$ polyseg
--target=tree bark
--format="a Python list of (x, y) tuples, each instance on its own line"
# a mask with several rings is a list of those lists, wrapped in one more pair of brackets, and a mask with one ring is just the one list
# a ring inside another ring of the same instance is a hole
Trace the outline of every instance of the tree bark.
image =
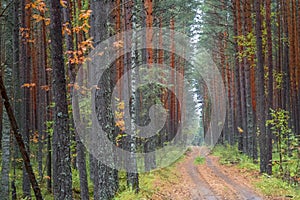
[[(74, 119), (71, 115), (70, 119), (70, 123), (73, 127), (75, 131), (74, 131), (76, 143), (76, 148), (77, 156), (76, 160), (77, 162), (80, 180), (80, 195), (82, 200), (88, 200), (89, 198), (87, 175), (86, 163), (85, 150), (84, 146), (81, 141), (76, 130), (76, 127), (74, 127)], [(66, 24), (68, 29), (71, 30), (71, 33), (66, 33), (65, 35), (66, 41), (67, 51), (73, 52), (74, 50), (73, 39), (72, 23), (70, 19), (70, 0), (66, 0), (66, 6), (63, 10), (64, 19), (64, 23)], [(76, 94), (74, 97), (73, 92), (77, 92), (74, 90), (74, 86), (76, 79), (76, 65), (72, 62), (72, 58), (73, 58), (72, 54), (69, 54), (68, 61), (68, 71), (70, 82), (71, 99), (76, 98)], [(78, 108), (73, 108), (73, 111), (78, 110), (80, 109)], [(76, 107), (79, 104), (75, 104)], [(76, 115), (79, 116), (79, 114)]]
[(271, 174), (272, 170), (269, 164), (268, 150), (267, 145), (268, 142), (266, 130), (266, 105), (265, 101), (264, 80), (264, 62), (263, 55), (262, 32), (262, 28), (261, 5), (261, 0), (254, 0), (254, 7), (256, 15), (256, 25), (255, 29), (256, 39), (256, 44), (257, 50), (256, 55), (257, 59), (256, 72), (256, 86), (257, 90), (256, 94), (256, 98), (259, 103), (257, 105), (256, 117), (259, 133), (260, 157), (260, 173), (266, 173)]
[(53, 186), (54, 198), (58, 200), (72, 200), (72, 174), (71, 170), (70, 147), (70, 143), (69, 122), (67, 102), (66, 95), (66, 84), (64, 62), (63, 56), (62, 29), (61, 25), (62, 21), (61, 16), (62, 12), (61, 7), (60, 0), (50, 0), (50, 15), (51, 21), (50, 28), (51, 50), (53, 81), (52, 85), (53, 89), (54, 115), (53, 142), (52, 140), (53, 162)]
[(1, 199), (5, 200), (9, 200), (9, 187), (10, 179), (9, 181), (10, 163), (10, 132), (9, 127), (5, 126), (5, 123), (4, 126), (2, 137), (2, 160), (1, 179), (1, 187), (0, 185), (1, 190), (0, 195)]
[[(266, 0), (266, 18), (267, 38), (267, 53), (268, 79), (268, 94), (267, 101), (268, 103), (266, 108), (268, 119), (271, 119), (270, 109), (273, 109), (273, 58), (273, 50), (272, 39), (271, 10), (271, 0)], [(272, 132), (271, 127), (267, 127), (267, 133), (266, 131), (267, 137), (266, 135), (267, 142), (266, 146), (267, 150), (267, 154), (268, 166), (268, 173), (272, 173)]]
[(2, 78), (2, 76), (0, 76), (0, 87), (1, 95), (3, 99), (6, 110), (11, 126), (13, 132), (23, 159), (26, 171), (29, 177), (29, 179), (35, 194), (37, 200), (43, 200), (42, 196), (41, 191), (36, 180), (33, 170), (31, 165), (29, 156), (26, 150), (25, 144), (19, 131), (19, 129), (11, 106), (9, 102), (9, 98), (6, 91)]
[[(111, 100), (112, 88), (114, 85), (115, 80), (116, 72), (115, 66), (113, 65), (103, 73), (100, 82), (99, 80), (98, 86), (103, 89), (96, 91), (95, 99), (96, 107), (97, 108), (96, 112), (101, 113), (99, 116), (98, 121), (101, 125), (106, 133), (108, 138), (113, 142), (115, 142), (115, 135), (113, 114), (115, 114), (111, 112)], [(117, 191), (119, 186), (118, 177), (118, 171), (109, 167), (104, 164), (99, 160), (95, 159), (94, 178), (94, 199), (99, 199), (108, 200), (113, 198)], [(91, 1), (92, 16), (91, 17), (91, 35), (94, 40), (94, 46), (106, 39), (109, 35), (109, 33), (107, 25), (107, 21), (114, 23), (110, 11), (112, 11), (113, 5), (114, 7), (114, 2), (110, 0), (108, 1), (97, 0), (95, 1)], [(113, 155), (106, 157), (107, 161), (106, 162), (114, 163), (114, 159)], [(99, 151), (103, 151), (104, 145), (100, 140), (99, 143)], [(113, 154), (112, 149), (111, 152)]]
[[(22, 0), (20, 6), (21, 4), (21, 29), (22, 27), (21, 36), (21, 46), (20, 59), (22, 66), (20, 68), (20, 72), (21, 88), (23, 85), (22, 92), (22, 98), (21, 111), (22, 109), (21, 116), (21, 122), (20, 127), (22, 131), (24, 142), (28, 153), (30, 153), (29, 143), (31, 118), (30, 111), (30, 87), (24, 87), (25, 85), (30, 83), (31, 61), (31, 49), (29, 41), (30, 37), (30, 26), (31, 8), (25, 9), (26, 4), (31, 2), (28, 0)], [(23, 168), (23, 181), (22, 185), (23, 193), (23, 197), (30, 197), (31, 194), (28, 174), (26, 172), (25, 165)]]
[[(243, 139), (242, 134), (238, 131), (238, 127), (242, 127), (242, 121), (241, 112), (242, 114), (241, 107), (241, 101), (240, 103), (241, 97), (241, 93), (240, 76), (240, 63), (236, 54), (235, 63), (235, 119), (234, 128), (236, 134), (235, 135), (238, 139), (238, 147), (239, 151), (243, 151)], [(239, 0), (233, 0), (234, 23), (234, 32), (235, 36), (237, 36), (242, 33), (239, 31), (240, 27), (240, 15), (238, 12), (239, 8), (238, 8), (240, 5)], [(234, 46), (235, 44), (236, 53), (240, 52), (240, 49), (237, 43), (237, 41), (236, 40)]]

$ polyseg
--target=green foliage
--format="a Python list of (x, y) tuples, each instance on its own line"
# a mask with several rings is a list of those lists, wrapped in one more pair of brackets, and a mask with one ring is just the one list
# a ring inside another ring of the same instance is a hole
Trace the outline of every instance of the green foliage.
[(262, 193), (269, 196), (276, 196), (285, 197), (289, 197), (292, 199), (300, 199), (300, 190), (292, 186), (285, 182), (280, 179), (274, 177), (270, 177), (266, 175), (261, 178), (261, 179), (255, 186), (260, 189)]
[(195, 166), (196, 165), (200, 165), (205, 164), (205, 158), (200, 156), (197, 156), (194, 161)]
[(252, 169), (254, 170), (259, 169), (257, 165), (254, 164), (252, 159), (251, 159), (247, 156), (241, 153), (238, 149), (237, 145), (233, 146), (231, 146), (227, 144), (226, 146), (219, 145), (213, 148), (213, 155), (220, 157), (220, 163), (225, 165), (238, 164), (239, 167), (244, 168), (242, 167), (247, 167), (248, 169)]
[(140, 187), (141, 188), (139, 193), (137, 195), (134, 190), (133, 192), (131, 189), (127, 188), (126, 181), (126, 173), (122, 172), (119, 173), (120, 188), (114, 200), (122, 200), (141, 199), (145, 199), (145, 197), (151, 197), (155, 190), (154, 185), (155, 177), (156, 179), (155, 173), (149, 173), (141, 174), (139, 175)]
[(281, 89), (282, 87), (283, 79), (283, 75), (285, 74), (275, 71), (277, 70), (273, 70), (273, 74), (274, 78), (276, 84), (275, 85), (276, 89)]
[[(181, 156), (176, 162), (169, 166), (168, 167), (157, 170), (151, 172), (143, 173), (139, 174), (140, 190), (138, 194), (137, 194), (133, 191), (131, 189), (127, 188), (126, 177), (126, 173), (124, 172), (119, 172), (119, 180), (120, 188), (114, 200), (133, 200), (152, 199), (153, 194), (157, 192), (159, 193), (160, 188), (155, 187), (155, 183), (156, 181), (163, 182), (170, 182), (170, 181), (174, 183), (178, 182), (178, 176), (176, 173), (175, 168), (177, 164), (183, 161), (184, 157), (185, 156)], [(191, 151), (190, 147), (189, 149), (187, 149), (186, 153), (190, 151)]]
[[(74, 199), (80, 199), (80, 184), (79, 171), (76, 169), (72, 169), (72, 187)], [(90, 197), (93, 196), (93, 184), (88, 179), (88, 183), (89, 195)], [(89, 166), (87, 161), (87, 166)], [(89, 175), (88, 176), (89, 178)]]
[(255, 56), (256, 48), (256, 38), (253, 32), (251, 32), (246, 35), (241, 35), (236, 37), (238, 45), (242, 47), (243, 47), (243, 51), (239, 52), (238, 53), (238, 57), (241, 62), (242, 60), (242, 59), (246, 57), (249, 60), (253, 59), (253, 56)]
[(272, 132), (276, 137), (276, 146), (277, 148), (273, 160), (274, 169), (273, 170), (275, 175), (282, 178), (287, 181), (291, 183), (297, 183), (300, 177), (300, 164), (299, 139), (293, 134), (291, 129), (289, 126), (289, 118), (290, 120), (289, 112), (282, 109), (272, 110), (270, 110), (271, 119), (267, 120), (266, 124), (269, 126)]
[[(257, 183), (255, 183), (255, 187), (256, 187), (265, 195), (275, 197), (273, 196), (282, 197), (289, 197), (293, 199), (300, 199), (300, 194), (299, 185), (294, 186), (284, 181), (280, 178), (274, 177), (276, 176), (263, 175)], [(259, 172), (259, 163), (254, 163), (251, 159), (244, 155), (239, 152), (237, 147), (233, 145), (233, 147), (228, 145), (224, 146), (218, 145), (213, 150), (213, 155), (220, 157), (220, 162), (224, 164), (229, 164), (236, 163), (239, 168), (248, 170), (253, 171)], [(276, 158), (276, 154), (272, 156)]]
[(282, 109), (278, 109), (276, 110), (270, 109), (271, 119), (269, 120), (267, 120), (267, 125), (270, 125), (271, 127), (272, 133), (278, 137), (282, 138), (287, 135), (287, 136), (291, 133), (291, 129), (288, 126), (288, 121), (290, 117), (289, 116), (289, 112)]
[(46, 132), (52, 136), (53, 132), (53, 128), (54, 122), (53, 120), (48, 120), (50, 121), (46, 121), (46, 125), (47, 129), (46, 127)]
[(113, 200), (126, 200), (151, 198), (151, 197), (155, 192), (156, 189), (154, 183), (156, 179), (160, 179), (164, 177), (169, 177), (171, 172), (173, 172), (169, 169), (165, 169), (154, 172), (152, 172), (141, 174), (139, 175), (140, 187), (140, 192), (137, 194), (126, 186), (126, 176), (124, 172), (120, 174), (120, 179), (119, 177), (120, 183), (120, 189), (116, 196)]

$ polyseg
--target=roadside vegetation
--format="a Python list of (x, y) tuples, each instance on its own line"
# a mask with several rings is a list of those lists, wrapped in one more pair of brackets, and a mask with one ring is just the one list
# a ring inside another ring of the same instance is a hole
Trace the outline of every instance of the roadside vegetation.
[[(284, 197), (293, 199), (298, 200), (300, 199), (300, 187), (299, 183), (290, 182), (279, 176), (280, 172), (278, 167), (273, 167), (273, 174), (271, 175), (264, 174), (260, 174), (255, 182), (251, 183), (256, 188), (263, 194), (267, 196), (274, 197)], [(224, 165), (233, 166), (240, 168), (249, 172), (255, 174), (259, 173), (259, 161), (255, 161), (245, 155), (240, 153), (237, 146), (233, 146), (227, 145), (223, 146), (219, 145), (213, 148), (213, 155), (220, 158), (220, 163)], [(278, 155), (277, 152), (273, 154), (274, 165), (277, 165)], [(292, 170), (295, 166), (291, 164), (288, 166)]]

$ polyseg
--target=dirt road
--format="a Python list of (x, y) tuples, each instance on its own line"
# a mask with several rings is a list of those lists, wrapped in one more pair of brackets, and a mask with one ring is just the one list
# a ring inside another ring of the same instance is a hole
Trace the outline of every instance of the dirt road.
[[(217, 158), (207, 154), (205, 149), (198, 147), (192, 147), (185, 159), (177, 165), (174, 173), (178, 180), (176, 183), (161, 181), (164, 183), (157, 182), (157, 194), (154, 195), (153, 199), (192, 200), (261, 200), (265, 199), (255, 191), (243, 176), (237, 172), (228, 170), (219, 164)], [(206, 163), (201, 165), (196, 165), (194, 162), (195, 158), (201, 155), (206, 157)]]

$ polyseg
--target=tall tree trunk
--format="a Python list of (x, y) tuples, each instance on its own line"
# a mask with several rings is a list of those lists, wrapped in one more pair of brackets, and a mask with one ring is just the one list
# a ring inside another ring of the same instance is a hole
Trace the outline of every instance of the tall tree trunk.
[(263, 51), (262, 36), (262, 32), (261, 1), (259, 0), (254, 0), (254, 7), (256, 15), (256, 28), (255, 26), (256, 44), (257, 50), (256, 55), (257, 59), (256, 72), (256, 86), (257, 90), (256, 94), (256, 98), (259, 103), (257, 105), (256, 116), (259, 133), (260, 158), (260, 173), (266, 173), (271, 174), (272, 170), (269, 164), (268, 147), (267, 149), (268, 140), (266, 130), (266, 105), (265, 101), (264, 80), (264, 66)]
[[(28, 153), (30, 153), (29, 147), (30, 123), (31, 119), (30, 112), (30, 82), (31, 60), (31, 49), (29, 41), (30, 39), (30, 28), (31, 8), (25, 9), (25, 6), (31, 1), (27, 0), (21, 0), (21, 26), (22, 30), (21, 32), (22, 40), (21, 47), (20, 58), (22, 65), (20, 68), (20, 75), (21, 83), (23, 88), (22, 95), (22, 103), (21, 122), (22, 122), (20, 126), (21, 128), (25, 144)], [(26, 172), (25, 165), (23, 168), (23, 182), (22, 186), (23, 192), (23, 197), (30, 197), (31, 193), (29, 181), (29, 178)], [(25, 85), (28, 84), (28, 86)]]
[[(72, 116), (70, 118), (70, 123), (74, 129), (75, 138), (76, 138), (77, 157), (76, 162), (77, 160), (79, 174), (80, 182), (80, 195), (82, 200), (88, 200), (89, 198), (87, 175), (86, 163), (85, 150), (84, 146), (82, 143), (74, 126), (74, 120)], [(74, 63), (72, 63), (73, 56), (70, 52), (68, 59), (68, 72), (70, 81), (71, 99), (76, 98), (76, 94), (74, 97), (71, 92), (75, 92), (77, 91), (73, 90), (76, 79), (76, 67)], [(63, 10), (64, 18), (64, 22), (67, 26), (68, 30), (72, 30), (72, 23), (70, 19), (70, 2), (71, 1), (67, 0), (66, 5), (66, 6)], [(72, 52), (74, 51), (73, 38), (73, 32), (71, 31), (71, 33), (66, 33), (65, 37), (66, 39), (66, 43), (67, 51)], [(73, 112), (75, 110), (79, 110), (79, 108), (73, 108)], [(79, 104), (75, 104), (76, 107)], [(77, 116), (79, 116), (78, 113)]]
[[(267, 100), (267, 104), (268, 106), (266, 108), (268, 119), (271, 119), (270, 109), (274, 109), (273, 106), (273, 52), (272, 39), (271, 10), (271, 0), (267, 0), (265, 1), (266, 5), (266, 18), (267, 38), (267, 55), (268, 61), (267, 59), (268, 73), (268, 92), (267, 90), (268, 95)], [(266, 142), (268, 166), (268, 173), (272, 173), (272, 132), (271, 127), (267, 127), (266, 137), (267, 141)]]
[[(5, 200), (9, 200), (9, 185), (10, 179), (9, 181), (10, 165), (10, 130), (9, 128), (5, 123), (3, 127), (2, 142), (2, 159), (1, 178), (1, 184), (0, 189), (1, 187), (0, 195), (1, 199)], [(6, 117), (3, 118), (6, 120)]]
[[(146, 60), (142, 60), (147, 64), (149, 68), (153, 67), (153, 40), (153, 1), (151, 0), (144, 0), (144, 7), (146, 14), (145, 22), (147, 30), (146, 35)], [(155, 154), (152, 154), (146, 153), (144, 163), (145, 167), (145, 171), (149, 171), (156, 168)], [(154, 140), (147, 140), (144, 145), (144, 152), (154, 151), (156, 145)], [(141, 108), (142, 107), (144, 105), (140, 104)], [(143, 112), (142, 109), (140, 109), (140, 112)], [(142, 96), (139, 98), (143, 98)]]
[[(3, 105), (4, 104), (0, 103), (1, 105), (0, 106), (0, 151), (2, 148), (2, 135), (3, 123), (2, 125), (3, 119), (2, 121), (3, 115)], [(0, 18), (0, 48), (3, 49), (4, 49), (3, 41), (3, 37), (2, 18)], [(0, 67), (2, 67), (2, 62), (4, 61), (3, 56), (5, 53), (6, 52), (2, 51), (0, 53)], [(2, 3), (0, 0), (0, 14), (2, 11)], [(1, 103), (2, 102), (2, 98), (0, 97), (0, 101)], [(2, 73), (1, 75), (3, 75)]]
[(295, 123), (295, 115), (296, 107), (295, 109), (296, 97), (296, 70), (296, 64), (295, 45), (294, 25), (293, 22), (293, 5), (290, 3), (294, 1), (295, 0), (288, 0), (285, 2), (287, 19), (288, 32), (289, 46), (288, 45), (289, 51), (289, 61), (288, 59), (289, 64), (290, 84), (290, 104), (288, 105), (290, 108), (292, 128), (293, 132), (295, 132)]
[[(137, 146), (135, 138), (131, 135), (127, 135), (125, 138), (126, 147), (127, 151), (131, 152), (130, 156), (126, 162), (130, 162), (130, 170), (135, 169), (133, 172), (127, 172), (127, 184), (129, 188), (137, 193), (139, 190), (139, 177), (137, 169), (137, 163), (136, 156), (135, 154), (137, 150)], [(124, 15), (125, 21), (124, 27), (124, 31), (129, 31), (133, 29), (136, 29), (136, 22), (133, 17), (135, 17), (134, 14), (134, 0), (129, 0), (129, 1), (124, 4), (126, 5), (123, 4)], [(129, 72), (134, 64), (135, 60), (134, 61), (135, 58), (130, 54), (132, 53), (126, 53), (124, 56), (125, 66), (127, 73), (127, 83), (124, 82), (125, 91), (131, 93), (132, 89), (132, 73), (129, 73)], [(124, 40), (124, 49), (132, 49), (133, 45), (132, 44), (133, 35), (127, 35), (125, 36)], [(130, 131), (134, 128), (131, 126)]]
[[(244, 59), (245, 67), (244, 75), (245, 77), (245, 91), (246, 107), (246, 111), (247, 123), (246, 121), (247, 127), (247, 144), (246, 153), (250, 156), (254, 158), (255, 158), (253, 149), (257, 147), (254, 147), (254, 139), (256, 139), (254, 132), (254, 122), (253, 111), (252, 98), (256, 98), (252, 96), (251, 87), (251, 70), (253, 63), (253, 57), (250, 58), (250, 59), (246, 57), (245, 61)], [(249, 35), (252, 31), (252, 27), (251, 10), (252, 12), (251, 5), (251, 0), (247, 0), (245, 3), (244, 11), (245, 17), (245, 35)]]
[[(13, 75), (14, 91), (14, 95), (13, 93), (14, 101), (14, 112), (16, 117), (16, 121), (20, 122), (21, 121), (21, 117), (20, 113), (21, 109), (21, 101), (20, 103), (21, 96), (21, 92), (20, 71), (20, 62), (19, 64), (20, 58), (20, 51), (19, 34), (20, 26), (19, 19), (20, 4), (19, 0), (14, 0), (13, 7), (13, 33), (12, 31), (13, 39), (13, 72), (12, 77)], [(13, 146), (12, 151), (13, 157), (12, 161), (13, 171), (13, 176), (11, 186), (12, 186), (11, 191), (12, 189), (12, 200), (16, 200), (17, 198), (16, 185), (15, 186), (16, 180), (16, 165), (15, 167), (16, 162), (15, 161), (18, 155), (17, 146), (17, 144), (15, 140), (13, 140)]]
[(53, 190), (55, 199), (60, 200), (72, 200), (72, 174), (71, 170), (70, 147), (69, 119), (68, 114), (68, 109), (66, 95), (66, 83), (64, 63), (63, 55), (62, 30), (61, 26), (62, 22), (61, 16), (62, 12), (61, 7), (60, 0), (51, 0), (50, 3), (50, 12), (51, 22), (50, 27), (51, 49), (52, 68), (53, 78), (53, 89), (54, 115), (53, 141), (52, 145), (53, 149)]
[(298, 26), (297, 25), (297, 11), (296, 0), (292, 0), (292, 25), (293, 29), (294, 45), (293, 44), (294, 51), (293, 49), (295, 57), (294, 58), (294, 71), (295, 75), (294, 76), (295, 80), (294, 97), (294, 103), (293, 107), (294, 115), (293, 113), (294, 123), (294, 133), (297, 134), (297, 132), (300, 136), (300, 134), (298, 130), (300, 129), (299, 118), (300, 117), (299, 113), (300, 109), (298, 105), (299, 91), (298, 92), (299, 84), (299, 77), (298, 77), (300, 65), (300, 58), (298, 44), (298, 38), (299, 30), (297, 30)]
[(9, 102), (9, 98), (6, 91), (2, 78), (2, 76), (0, 76), (0, 87), (1, 95), (3, 99), (6, 110), (11, 126), (13, 132), (16, 140), (18, 144), (18, 146), (22, 156), (26, 171), (29, 177), (29, 180), (31, 184), (35, 194), (36, 199), (39, 200), (43, 200), (42, 195), (36, 179), (30, 162), (30, 158), (28, 153), (27, 153), (25, 144), (19, 131), (15, 116), (14, 115), (13, 110)]
[[(3, 100), (1, 95), (0, 100), (0, 146), (2, 162), (1, 163), (1, 167), (0, 188), (0, 198), (4, 200), (9, 200), (9, 186), (10, 158), (10, 133), (9, 129), (4, 122), (4, 120), (6, 120), (5, 116), (3, 119)], [(1, 20), (3, 18), (0, 18), (0, 47), (2, 50), (0, 54), (0, 65), (2, 69), (6, 58), (5, 57), (6, 50), (5, 46), (3, 42), (4, 40), (3, 35), (4, 37), (3, 30), (3, 24), (6, 25), (6, 23)], [(1, 70), (0, 71), (0, 76), (3, 77), (5, 71)], [(0, 14), (2, 11), (2, 6), (0, 1)]]
[[(234, 135), (238, 138), (238, 147), (239, 151), (243, 151), (243, 137), (238, 128), (242, 127), (241, 104), (240, 99), (241, 101), (241, 94), (240, 75), (240, 63), (238, 58), (236, 54), (235, 63), (235, 94), (236, 98), (235, 99), (235, 133), (238, 133)], [(234, 23), (234, 32), (235, 36), (237, 36), (241, 34), (240, 27), (240, 17), (241, 17), (238, 11), (240, 6), (239, 0), (233, 0)], [(237, 41), (235, 41), (235, 45), (236, 53), (240, 53), (240, 49), (237, 43)]]
[[(111, 98), (112, 88), (114, 84), (112, 84), (115, 80), (114, 76), (116, 71), (113, 65), (110, 70), (106, 70), (102, 76), (98, 86), (102, 88), (102, 90), (97, 90), (95, 98), (96, 107), (99, 108), (95, 111), (102, 114), (99, 117), (98, 122), (101, 123), (102, 127), (108, 127), (110, 128), (102, 128), (107, 133), (107, 137), (115, 142), (115, 133), (110, 127), (113, 127), (113, 114), (109, 108), (112, 105), (110, 104)], [(94, 199), (103, 199), (108, 200), (113, 198), (115, 194), (118, 189), (118, 171), (107, 166), (100, 161), (95, 159), (94, 180)], [(114, 5), (112, 1), (105, 1), (99, 0), (97, 1), (91, 1), (92, 16), (91, 17), (91, 35), (94, 40), (94, 44), (96, 45), (104, 40), (109, 34), (107, 25), (107, 21), (114, 23), (111, 18), (111, 14), (107, 11), (111, 11)], [(112, 156), (106, 157), (107, 161), (106, 162), (114, 163), (114, 159), (112, 154)], [(103, 151), (104, 145), (108, 144), (102, 144), (100, 140), (99, 151)]]
[[(298, 86), (297, 91), (298, 89), (297, 95), (298, 93), (298, 102), (297, 106), (298, 112), (298, 117), (297, 121), (299, 122), (300, 118), (300, 94), (299, 96), (300, 90), (300, 54), (299, 56), (300, 52), (300, 21), (300, 1), (298, 0), (297, 9), (298, 18), (297, 19), (297, 31), (296, 31), (298, 38), (297, 37), (298, 42), (298, 46), (297, 51), (298, 58), (297, 65), (298, 63), (297, 70), (297, 74)], [(298, 123), (297, 122), (298, 126), (298, 130), (297, 128), (296, 133), (298, 133), (299, 136), (300, 134), (300, 124)]]

